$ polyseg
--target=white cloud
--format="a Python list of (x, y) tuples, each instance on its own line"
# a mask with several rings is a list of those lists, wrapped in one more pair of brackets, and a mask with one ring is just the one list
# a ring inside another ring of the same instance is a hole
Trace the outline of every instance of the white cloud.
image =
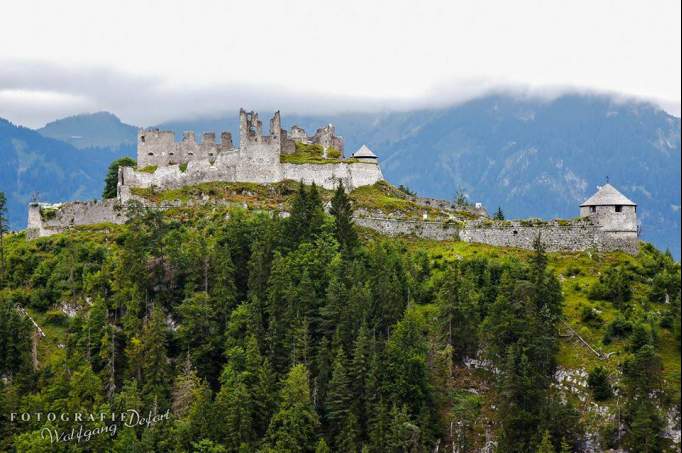
[[(25, 0), (3, 4), (3, 17), (12, 17), (0, 26), (0, 90), (51, 91), (81, 98), (94, 109), (110, 109), (131, 121), (148, 124), (173, 116), (231, 110), (237, 105), (272, 105), (273, 101), (325, 110), (396, 108), (440, 104), (463, 100), (493, 88), (510, 87), (535, 95), (556, 93), (570, 87), (619, 93), (653, 99), (679, 115), (680, 93), (680, 2), (675, 0), (633, 1), (544, 1), (534, 0), (469, 2), (400, 0), (384, 1), (347, 0), (334, 2), (315, 0), (236, 2), (206, 0), (201, 2), (136, 0), (100, 1), (75, 0), (58, 2)], [(13, 117), (9, 107), (0, 105), (0, 115)], [(29, 123), (44, 121), (38, 110)]]

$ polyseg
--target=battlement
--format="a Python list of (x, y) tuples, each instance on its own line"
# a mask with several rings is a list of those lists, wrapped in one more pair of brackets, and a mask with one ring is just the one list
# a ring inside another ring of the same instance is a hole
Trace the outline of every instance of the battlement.
[(216, 137), (214, 132), (203, 132), (201, 143), (197, 143), (194, 131), (185, 131), (181, 140), (176, 142), (175, 132), (169, 131), (161, 131), (155, 128), (149, 129), (139, 129), (138, 134), (137, 157), (138, 167), (142, 168), (152, 166), (166, 166), (186, 163), (197, 160), (208, 160), (215, 159), (219, 153), (234, 150), (231, 132), (221, 132), (221, 143), (216, 143)]
[(219, 155), (234, 153), (238, 160), (257, 165), (277, 165), (281, 154), (294, 154), (296, 142), (322, 145), (325, 158), (329, 149), (333, 148), (341, 153), (333, 158), (343, 157), (343, 139), (336, 135), (335, 127), (331, 124), (317, 129), (314, 135), (308, 136), (303, 128), (292, 126), (290, 134), (282, 128), (280, 111), (276, 111), (269, 122), (269, 135), (264, 135), (262, 122), (257, 112), (240, 109), (239, 118), (239, 149), (235, 148), (231, 132), (222, 132), (218, 144), (215, 132), (204, 132), (200, 143), (198, 143), (194, 131), (185, 131), (182, 138), (178, 141), (173, 131), (162, 131), (156, 128), (142, 129), (138, 131), (137, 161), (139, 168), (162, 167), (198, 161), (215, 161)]
[(336, 135), (336, 131), (333, 124), (327, 124), (329, 125), (317, 129), (313, 136), (308, 136), (305, 130), (301, 127), (297, 125), (292, 126), (288, 135), (288, 137), (291, 141), (307, 144), (320, 144), (323, 148), (324, 156), (327, 157), (327, 153), (330, 148), (336, 149), (340, 154), (341, 159), (344, 155), (344, 142), (342, 137)]

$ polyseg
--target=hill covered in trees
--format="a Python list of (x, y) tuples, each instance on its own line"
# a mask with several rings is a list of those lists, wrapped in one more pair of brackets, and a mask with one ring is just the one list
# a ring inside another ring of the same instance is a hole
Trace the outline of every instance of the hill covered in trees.
[[(646, 243), (637, 256), (592, 253), (546, 254), (539, 240), (534, 252), (471, 244), (385, 237), (352, 226), (352, 201), (341, 189), (334, 194), (327, 214), (316, 187), (299, 186), (286, 219), (273, 216), (266, 210), (210, 205), (157, 210), (131, 204), (127, 225), (96, 225), (29, 242), (21, 232), (4, 236), (0, 304), (0, 451), (397, 452), (472, 451), (487, 447), (506, 452), (575, 452), (622, 447), (641, 452), (675, 451), (671, 437), (680, 404), (680, 265)], [(107, 414), (103, 419), (10, 420), (10, 413)], [(53, 445), (41, 429), (64, 434), (80, 428), (91, 433), (89, 440), (63, 440)], [(133, 410), (151, 421), (130, 428), (108, 416)]]

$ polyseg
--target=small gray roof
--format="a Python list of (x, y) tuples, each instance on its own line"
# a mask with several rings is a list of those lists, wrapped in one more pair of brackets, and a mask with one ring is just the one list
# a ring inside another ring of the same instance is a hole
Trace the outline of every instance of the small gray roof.
[(353, 153), (352, 157), (358, 158), (377, 158), (377, 157), (366, 145), (362, 145), (355, 153)]
[(636, 203), (627, 198), (614, 187), (608, 183), (603, 186), (599, 187), (597, 192), (582, 203), (581, 206), (598, 206), (621, 205), (625, 205), (636, 206)]

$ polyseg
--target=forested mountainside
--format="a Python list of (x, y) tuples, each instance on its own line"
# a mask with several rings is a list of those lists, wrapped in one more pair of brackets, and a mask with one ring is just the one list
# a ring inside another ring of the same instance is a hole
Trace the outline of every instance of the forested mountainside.
[[(680, 357), (680, 266), (668, 255), (645, 243), (637, 256), (594, 253), (546, 254), (539, 242), (534, 252), (470, 244), (384, 237), (352, 226), (352, 204), (344, 192), (329, 193), (300, 185), (291, 198), (290, 216), (284, 219), (256, 209), (212, 205), (156, 210), (132, 204), (127, 225), (95, 225), (28, 242), (23, 232), (4, 235), (0, 305), (0, 451), (384, 452), (485, 451), (524, 452), (581, 452), (623, 447), (633, 452), (679, 451)], [(132, 410), (154, 421), (131, 427), (106, 419), (9, 421), (10, 413), (120, 413)], [(82, 428), (92, 436), (51, 443), (41, 430), (46, 427), (59, 434)], [(330, 200), (330, 215), (322, 208)]]

